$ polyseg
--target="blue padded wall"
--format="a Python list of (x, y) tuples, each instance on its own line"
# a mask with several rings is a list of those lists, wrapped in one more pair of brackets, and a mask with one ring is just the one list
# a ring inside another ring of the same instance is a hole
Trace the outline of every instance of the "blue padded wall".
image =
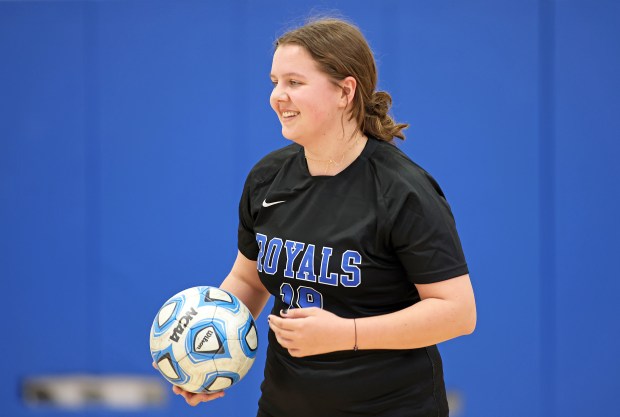
[[(615, 299), (620, 290), (613, 262), (618, 251), (619, 169), (615, 161), (620, 145), (620, 59), (616, 50), (620, 34), (620, 7), (612, 0), (338, 1), (125, 1), (0, 2), (0, 291), (8, 297), (3, 309), (6, 320), (0, 388), (1, 416), (76, 415), (72, 411), (28, 408), (18, 393), (25, 377), (50, 374), (155, 375), (148, 350), (148, 332), (156, 310), (170, 295), (193, 285), (219, 285), (236, 256), (237, 203), (247, 171), (262, 155), (287, 143), (269, 106), (272, 43), (278, 34), (316, 12), (339, 12), (359, 24), (376, 53), (381, 88), (393, 94), (395, 119), (412, 124), (401, 147), (440, 182), (455, 213), (477, 296), (479, 323), (474, 335), (441, 344), (448, 390), (460, 398), (455, 417), (547, 417), (605, 415), (618, 385), (620, 340), (614, 320), (620, 312)], [(78, 411), (83, 416), (180, 416), (203, 415), (250, 416), (255, 413), (264, 360), (264, 345), (247, 379), (223, 399), (194, 409), (172, 396), (163, 408), (126, 412), (95, 408)], [(257, 320), (260, 338), (266, 341), (267, 325), (264, 315)]]
[(612, 1), (575, 1), (558, 3), (555, 26), (556, 38), (556, 72), (554, 98), (555, 163), (555, 232), (557, 249), (556, 256), (555, 314), (556, 318), (553, 380), (557, 388), (553, 395), (553, 406), (558, 416), (612, 414), (610, 407), (619, 387), (620, 361), (617, 356), (620, 351), (620, 335), (618, 329), (620, 282), (615, 274), (620, 246), (620, 223), (617, 217), (620, 212), (619, 185), (620, 167), (618, 163), (620, 131), (620, 56), (618, 52), (620, 13), (620, 3)]

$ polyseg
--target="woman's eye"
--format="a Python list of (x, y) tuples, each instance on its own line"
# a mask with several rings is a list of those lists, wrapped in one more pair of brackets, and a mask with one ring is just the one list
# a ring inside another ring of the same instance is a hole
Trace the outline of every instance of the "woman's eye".
[[(288, 80), (287, 83), (288, 85), (292, 86), (292, 87), (301, 85), (302, 83), (296, 80)], [(276, 80), (271, 80), (272, 85), (274, 88), (278, 85), (278, 81)]]

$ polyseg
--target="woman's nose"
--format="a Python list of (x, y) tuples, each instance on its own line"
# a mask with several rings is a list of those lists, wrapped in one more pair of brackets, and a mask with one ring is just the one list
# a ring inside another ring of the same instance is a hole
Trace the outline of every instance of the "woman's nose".
[(288, 95), (285, 90), (284, 88), (280, 87), (280, 85), (276, 85), (272, 92), (272, 96), (275, 100), (280, 101), (284, 101), (288, 100)]

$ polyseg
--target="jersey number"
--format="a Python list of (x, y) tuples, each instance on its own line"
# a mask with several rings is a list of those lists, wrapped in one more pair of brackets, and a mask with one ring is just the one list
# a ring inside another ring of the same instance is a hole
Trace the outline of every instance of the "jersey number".
[(292, 286), (287, 283), (283, 283), (280, 288), (280, 293), (283, 303), (289, 306), (289, 308), (294, 308), (296, 307), (301, 308), (314, 307), (323, 308), (323, 298), (321, 293), (310, 287), (300, 286), (297, 289), (297, 295), (295, 298), (295, 292)]

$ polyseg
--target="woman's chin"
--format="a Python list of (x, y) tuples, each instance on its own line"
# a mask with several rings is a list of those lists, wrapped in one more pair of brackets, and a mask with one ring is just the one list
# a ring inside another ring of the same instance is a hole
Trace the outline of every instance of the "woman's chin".
[(301, 143), (299, 141), (298, 135), (293, 134), (293, 132), (291, 132), (287, 129), (283, 127), (282, 130), (282, 136), (286, 139), (297, 143)]

